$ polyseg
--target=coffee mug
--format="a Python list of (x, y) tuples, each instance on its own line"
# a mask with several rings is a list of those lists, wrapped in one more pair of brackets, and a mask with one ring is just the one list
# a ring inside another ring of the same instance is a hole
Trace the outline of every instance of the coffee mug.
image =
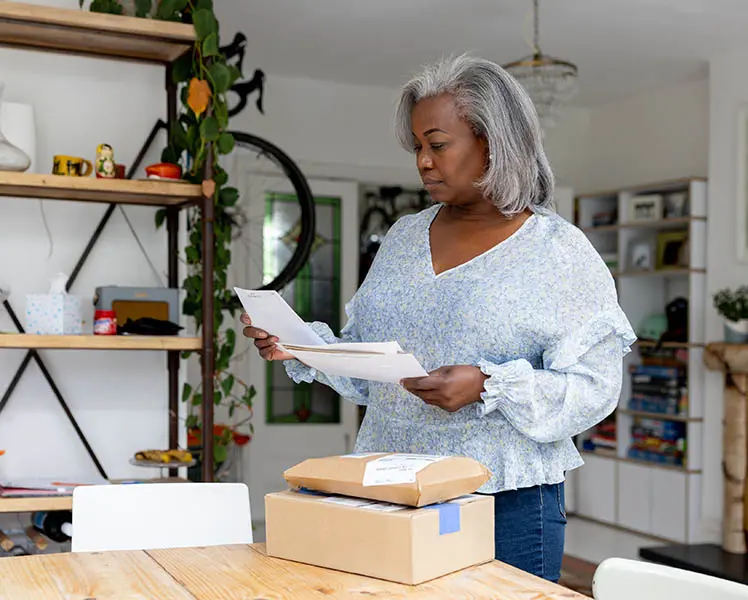
[(70, 176), (87, 177), (92, 173), (93, 165), (91, 161), (78, 157), (63, 155), (54, 155), (53, 174), (57, 175)]

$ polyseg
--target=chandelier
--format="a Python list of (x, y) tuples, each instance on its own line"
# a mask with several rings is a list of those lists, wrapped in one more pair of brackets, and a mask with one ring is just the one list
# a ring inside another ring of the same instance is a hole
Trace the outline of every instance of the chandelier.
[(533, 0), (533, 54), (505, 65), (504, 68), (523, 86), (530, 96), (537, 110), (540, 121), (544, 128), (552, 127), (556, 123), (560, 108), (573, 97), (577, 90), (577, 80), (578, 68), (572, 63), (545, 55), (541, 52), (539, 44), (539, 17), (538, 0)]

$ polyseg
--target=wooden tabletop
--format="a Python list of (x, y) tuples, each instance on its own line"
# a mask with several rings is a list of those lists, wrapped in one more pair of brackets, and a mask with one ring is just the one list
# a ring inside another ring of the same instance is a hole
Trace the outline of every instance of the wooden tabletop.
[(0, 559), (0, 600), (102, 600), (117, 599), (202, 600), (275, 600), (363, 598), (420, 599), (450, 598), (508, 600), (584, 600), (584, 596), (527, 574), (497, 561), (465, 570), (418, 586), (408, 586), (267, 557), (263, 544), (249, 545), (101, 553), (65, 553)]

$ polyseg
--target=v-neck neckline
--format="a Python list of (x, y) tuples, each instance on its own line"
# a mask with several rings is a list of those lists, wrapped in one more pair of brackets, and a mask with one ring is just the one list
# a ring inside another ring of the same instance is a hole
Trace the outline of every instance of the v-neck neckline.
[(527, 229), (529, 224), (536, 220), (537, 214), (534, 212), (522, 223), (518, 229), (505, 239), (499, 242), (478, 255), (466, 261), (437, 274), (434, 266), (430, 235), (431, 227), (433, 223), (443, 207), (443, 205), (437, 205), (432, 214), (428, 215), (425, 230), (425, 235), (426, 257), (430, 275), (435, 279), (439, 279), (449, 274), (464, 268), (497, 251), (497, 249), (504, 247), (508, 243), (518, 238), (520, 233)]

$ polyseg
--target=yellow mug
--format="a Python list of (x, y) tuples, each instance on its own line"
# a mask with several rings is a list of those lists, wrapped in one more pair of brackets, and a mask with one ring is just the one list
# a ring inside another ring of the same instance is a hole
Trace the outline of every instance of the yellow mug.
[(53, 174), (65, 176), (70, 176), (87, 177), (92, 173), (93, 165), (91, 161), (78, 157), (63, 155), (54, 155)]

